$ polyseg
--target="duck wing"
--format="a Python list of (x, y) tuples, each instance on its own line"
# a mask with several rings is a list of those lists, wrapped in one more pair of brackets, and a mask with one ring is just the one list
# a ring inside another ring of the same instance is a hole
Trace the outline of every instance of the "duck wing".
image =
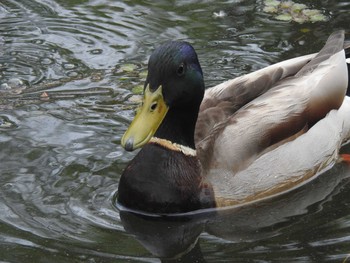
[(348, 73), (345, 60), (344, 45), (344, 31), (339, 31), (332, 34), (327, 41), (324, 47), (319, 53), (305, 56), (279, 63), (256, 72), (225, 83), (208, 90), (202, 104), (196, 129), (197, 151), (203, 167), (203, 172), (213, 183), (224, 178), (230, 178), (245, 170), (256, 160), (264, 155), (293, 140), (306, 132), (333, 109), (338, 109), (342, 104), (348, 84)]
[(228, 81), (206, 90), (203, 100), (201, 104), (195, 130), (195, 139), (198, 155), (205, 169), (209, 169), (211, 165), (211, 158), (213, 154), (213, 145), (216, 139), (220, 134), (223, 128), (229, 125), (233, 116), (237, 111), (275, 86), (280, 81), (294, 75), (313, 58), (317, 54), (311, 54), (291, 59), (272, 65), (249, 74), (244, 75)]
[(343, 142), (348, 142), (350, 137), (350, 124), (349, 120), (350, 112), (350, 98), (346, 96), (343, 103), (339, 110), (332, 110), (326, 117), (322, 119), (313, 126), (305, 133), (295, 139), (285, 143), (261, 155), (243, 170), (239, 171), (232, 176), (232, 173), (220, 168), (212, 169), (208, 175), (208, 180), (212, 183), (218, 207), (252, 202), (284, 193), (292, 190), (314, 179), (317, 175), (321, 174), (332, 167), (338, 160), (338, 154)]
[(208, 136), (212, 134), (212, 129), (220, 123), (224, 122), (238, 110), (276, 85), (276, 83), (282, 80), (294, 75), (313, 58), (317, 54), (313, 54), (287, 60), (264, 68), (252, 73), (244, 75), (228, 81), (206, 90), (202, 103), (201, 102), (195, 133), (195, 141), (198, 143)]

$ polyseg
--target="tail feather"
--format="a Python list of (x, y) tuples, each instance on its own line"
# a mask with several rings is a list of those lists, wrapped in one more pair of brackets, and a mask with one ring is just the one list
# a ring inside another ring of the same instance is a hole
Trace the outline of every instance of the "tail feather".
[(344, 30), (339, 30), (330, 35), (327, 41), (324, 46), (316, 56), (307, 64), (295, 75), (296, 77), (305, 75), (317, 68), (320, 63), (330, 58), (330, 57), (344, 49)]

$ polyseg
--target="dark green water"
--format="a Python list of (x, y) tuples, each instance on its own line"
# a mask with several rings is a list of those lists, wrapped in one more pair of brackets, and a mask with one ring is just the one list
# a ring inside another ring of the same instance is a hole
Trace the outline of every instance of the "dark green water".
[(187, 262), (235, 262), (343, 262), (350, 253), (350, 202), (349, 167), (339, 164), (314, 183), (282, 199), (258, 206), (220, 215), (178, 219), (167, 222), (157, 219), (134, 218), (126, 213), (123, 217), (112, 203), (121, 172), (134, 154), (123, 151), (119, 142), (134, 113), (138, 98), (133, 95), (132, 89), (142, 84), (148, 57), (158, 43), (171, 39), (180, 39), (192, 42), (198, 53), (208, 87), (239, 75), (253, 71), (281, 60), (317, 51), (332, 31), (342, 28), (350, 30), (350, 1), (302, 1), (308, 6), (321, 10), (329, 21), (311, 23), (281, 22), (263, 10), (263, 1), (148, 1), (76, 0), (0, 0), (0, 262), (160, 262), (156, 255), (168, 256), (179, 253), (199, 237), (197, 245), (187, 258)]

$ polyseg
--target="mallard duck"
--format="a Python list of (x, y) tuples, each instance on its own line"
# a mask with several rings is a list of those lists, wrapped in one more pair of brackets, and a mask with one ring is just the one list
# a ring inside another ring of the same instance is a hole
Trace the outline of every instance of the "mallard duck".
[(199, 209), (219, 207), (250, 202), (276, 195), (299, 186), (333, 165), (339, 158), (339, 148), (350, 138), (350, 101), (346, 96), (348, 85), (349, 67), (346, 62), (350, 48), (344, 45), (344, 31), (337, 31), (330, 36), (325, 45), (318, 53), (287, 60), (226, 82), (206, 90), (203, 79), (203, 73), (194, 48), (188, 42), (172, 41), (165, 43), (156, 49), (149, 58), (148, 73), (144, 86), (143, 102), (130, 126), (121, 140), (122, 145), (128, 152), (143, 147), (125, 169), (120, 179), (117, 198), (119, 204), (132, 209), (155, 213), (181, 213)]

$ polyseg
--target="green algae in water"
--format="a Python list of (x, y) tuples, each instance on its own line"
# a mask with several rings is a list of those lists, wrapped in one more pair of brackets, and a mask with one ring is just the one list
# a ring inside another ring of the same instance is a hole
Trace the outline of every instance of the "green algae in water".
[(304, 4), (293, 3), (295, 4), (293, 6), (292, 4), (291, 11), (293, 12), (297, 12), (295, 13), (301, 12), (301, 11), (306, 9), (308, 7)]
[(310, 16), (310, 20), (311, 22), (315, 22), (326, 21), (327, 19), (327, 17), (325, 15), (321, 14), (315, 14), (317, 15)]
[(133, 89), (132, 87), (132, 92), (133, 94), (137, 94), (138, 95), (143, 93), (143, 85), (139, 85), (135, 86)]
[(147, 77), (148, 73), (148, 72), (146, 69), (145, 71), (141, 71), (139, 75), (140, 77), (145, 79)]
[(294, 4), (295, 3), (291, 1), (287, 1), (285, 2), (281, 2), (279, 6), (281, 9), (287, 9), (285, 10), (291, 9)]
[(133, 64), (124, 64), (120, 66), (120, 70), (124, 72), (132, 72), (136, 71), (137, 67), (137, 65)]
[(269, 13), (276, 13), (278, 12), (278, 8), (274, 6), (265, 6), (263, 10), (264, 12)]
[(322, 14), (320, 10), (314, 9), (310, 9), (304, 4), (296, 3), (292, 1), (265, 0), (264, 3), (265, 7), (263, 8), (263, 12), (273, 14), (275, 19), (281, 21), (288, 21), (286, 22), (293, 21), (298, 23), (315, 22), (320, 22), (329, 20), (324, 14)]
[(293, 17), (291, 15), (287, 14), (282, 14), (275, 17), (275, 19), (282, 21), (289, 21), (293, 20)]
[(270, 6), (276, 7), (280, 5), (280, 1), (274, 0), (265, 0), (264, 4), (267, 6), (268, 6), (272, 7)]

